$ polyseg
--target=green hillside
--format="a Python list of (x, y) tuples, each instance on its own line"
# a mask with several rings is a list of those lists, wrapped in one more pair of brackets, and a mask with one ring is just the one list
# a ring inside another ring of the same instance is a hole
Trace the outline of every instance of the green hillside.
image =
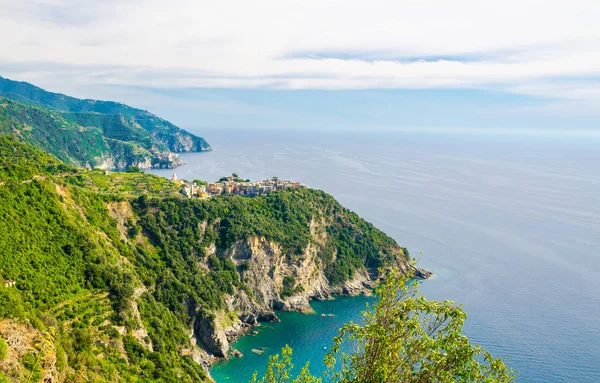
[(174, 167), (181, 163), (176, 153), (190, 151), (197, 152), (211, 150), (210, 145), (203, 139), (185, 131), (149, 112), (111, 101), (84, 100), (46, 91), (28, 83), (13, 81), (0, 77), (0, 103), (6, 110), (0, 114), (0, 125), (5, 126), (1, 132), (19, 135), (28, 142), (39, 146), (63, 160), (76, 166), (125, 168), (131, 165), (146, 167)]
[[(223, 331), (248, 327), (257, 319), (275, 319), (274, 306), (287, 307), (288, 297), (308, 294), (312, 282), (323, 274), (333, 290), (364, 272), (375, 273), (378, 266), (395, 265), (405, 269), (410, 266), (406, 252), (389, 237), (339, 204), (324, 192), (308, 189), (280, 191), (263, 197), (224, 196), (201, 200), (183, 198), (176, 184), (162, 178), (142, 173), (113, 173), (75, 168), (10, 136), (0, 137), (0, 280), (15, 280), (15, 286), (0, 285), (0, 339), (12, 339), (6, 355), (0, 358), (0, 382), (3, 375), (12, 381), (38, 381), (49, 378), (59, 381), (195, 382), (209, 380), (202, 364), (229, 353)], [(264, 300), (261, 294), (268, 288), (273, 300)], [(239, 297), (241, 304), (231, 303), (230, 297)], [(257, 287), (256, 281), (270, 284)]]

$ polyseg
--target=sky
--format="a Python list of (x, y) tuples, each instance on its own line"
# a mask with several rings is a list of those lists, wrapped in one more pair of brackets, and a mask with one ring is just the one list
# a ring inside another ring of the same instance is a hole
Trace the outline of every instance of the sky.
[(188, 129), (223, 128), (410, 129), (600, 130), (600, 0), (583, 0), (297, 0), (215, 1), (193, 0), (0, 0), (0, 75), (78, 97), (118, 100), (156, 113)]

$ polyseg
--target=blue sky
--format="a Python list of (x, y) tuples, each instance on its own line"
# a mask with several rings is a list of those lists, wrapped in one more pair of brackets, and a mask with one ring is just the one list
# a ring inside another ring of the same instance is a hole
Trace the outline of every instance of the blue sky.
[(600, 129), (600, 28), (597, 22), (600, 3), (594, 0), (516, 0), (490, 1), (468, 0), (302, 0), (216, 1), (192, 0), (83, 0), (0, 0), (0, 35), (12, 37), (0, 40), (0, 75), (79, 97), (117, 100), (152, 111), (190, 129), (213, 127), (260, 128), (461, 129), (544, 129), (589, 130)]
[(404, 130), (503, 132), (578, 131), (600, 132), (598, 124), (599, 118), (594, 114), (574, 112), (575, 107), (562, 110), (558, 99), (556, 110), (551, 109), (551, 100), (534, 96), (470, 89), (424, 89), (307, 90), (255, 89), (242, 88), (164, 89), (122, 86), (98, 89), (93, 93), (106, 95), (110, 99), (120, 99), (129, 104), (146, 108), (189, 130), (199, 133), (206, 129), (219, 128), (252, 129), (333, 129)]

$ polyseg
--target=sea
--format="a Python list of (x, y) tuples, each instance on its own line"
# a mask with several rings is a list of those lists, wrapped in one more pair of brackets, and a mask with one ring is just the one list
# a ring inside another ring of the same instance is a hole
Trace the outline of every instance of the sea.
[[(450, 300), (462, 305), (468, 316), (464, 332), (474, 343), (480, 344), (519, 373), (518, 382), (536, 383), (569, 382), (600, 383), (600, 137), (595, 135), (485, 132), (346, 131), (221, 129), (197, 131), (212, 144), (213, 152), (183, 154), (185, 165), (173, 170), (151, 170), (161, 176), (213, 181), (235, 172), (243, 178), (259, 180), (274, 176), (303, 183), (331, 194), (341, 203), (381, 229), (420, 258), (419, 265), (435, 273), (434, 277), (420, 284), (420, 292), (429, 299)], [(235, 345), (245, 356), (218, 363), (209, 372), (218, 383), (246, 383), (255, 371), (262, 372), (270, 354), (274, 354), (287, 344), (294, 349), (294, 363), (298, 368), (308, 361), (312, 372), (319, 375), (324, 369), (322, 360), (339, 328), (349, 321), (359, 322), (369, 297), (340, 297), (334, 300), (313, 303), (314, 314), (280, 313), (281, 323), (264, 323), (257, 328), (259, 334), (242, 337)], [(254, 350), (265, 350), (260, 356)]]

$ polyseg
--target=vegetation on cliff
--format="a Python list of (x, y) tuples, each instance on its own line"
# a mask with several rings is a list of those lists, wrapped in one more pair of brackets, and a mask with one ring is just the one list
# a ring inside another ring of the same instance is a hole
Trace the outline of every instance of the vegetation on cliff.
[(203, 139), (187, 132), (168, 122), (146, 111), (130, 107), (121, 103), (106, 101), (84, 100), (46, 91), (27, 83), (13, 81), (0, 77), (0, 133), (17, 135), (22, 140), (42, 148), (65, 162), (77, 166), (126, 168), (130, 165), (146, 167), (174, 167), (181, 162), (175, 153), (189, 151), (201, 151), (210, 150), (208, 143)]
[[(171, 254), (192, 254), (202, 257), (202, 249), (211, 243), (216, 243), (218, 247), (224, 249), (249, 236), (259, 236), (280, 244), (288, 257), (301, 256), (308, 245), (315, 242), (310, 230), (311, 221), (325, 222), (328, 242), (320, 244), (319, 254), (328, 280), (334, 285), (353, 278), (355, 270), (366, 266), (373, 270), (390, 263), (405, 251), (395, 241), (349, 210), (344, 208), (331, 196), (321, 191), (312, 189), (290, 189), (258, 198), (248, 198), (234, 195), (204, 200), (180, 200), (173, 198), (147, 200), (143, 196), (135, 205), (140, 215), (140, 226)], [(203, 230), (198, 229), (204, 221), (209, 225)]]
[[(239, 323), (248, 313), (227, 303), (227, 298), (244, 296), (251, 301), (255, 292), (243, 283), (244, 264), (234, 263), (227, 251), (241, 241), (253, 237), (265, 238), (281, 248), (288, 263), (301, 262), (309, 245), (316, 248), (321, 271), (332, 285), (351, 279), (359, 269), (374, 269), (383, 264), (408, 264), (407, 254), (393, 240), (337, 203), (331, 196), (316, 190), (289, 190), (255, 198), (225, 196), (202, 200), (184, 199), (171, 182), (155, 176), (137, 172), (115, 174), (75, 168), (10, 136), (0, 137), (0, 280), (16, 280), (16, 286), (0, 285), (0, 338), (24, 334), (11, 342), (5, 361), (0, 359), (0, 370), (12, 380), (49, 377), (57, 381), (133, 381), (190, 382), (208, 380), (201, 363), (205, 339), (196, 333), (197, 324), (209, 322), (208, 328), (217, 329), (216, 317), (226, 313), (229, 322)], [(280, 284), (281, 299), (295, 292), (289, 278)], [(317, 239), (310, 229), (316, 221), (323, 229), (323, 236)]]

